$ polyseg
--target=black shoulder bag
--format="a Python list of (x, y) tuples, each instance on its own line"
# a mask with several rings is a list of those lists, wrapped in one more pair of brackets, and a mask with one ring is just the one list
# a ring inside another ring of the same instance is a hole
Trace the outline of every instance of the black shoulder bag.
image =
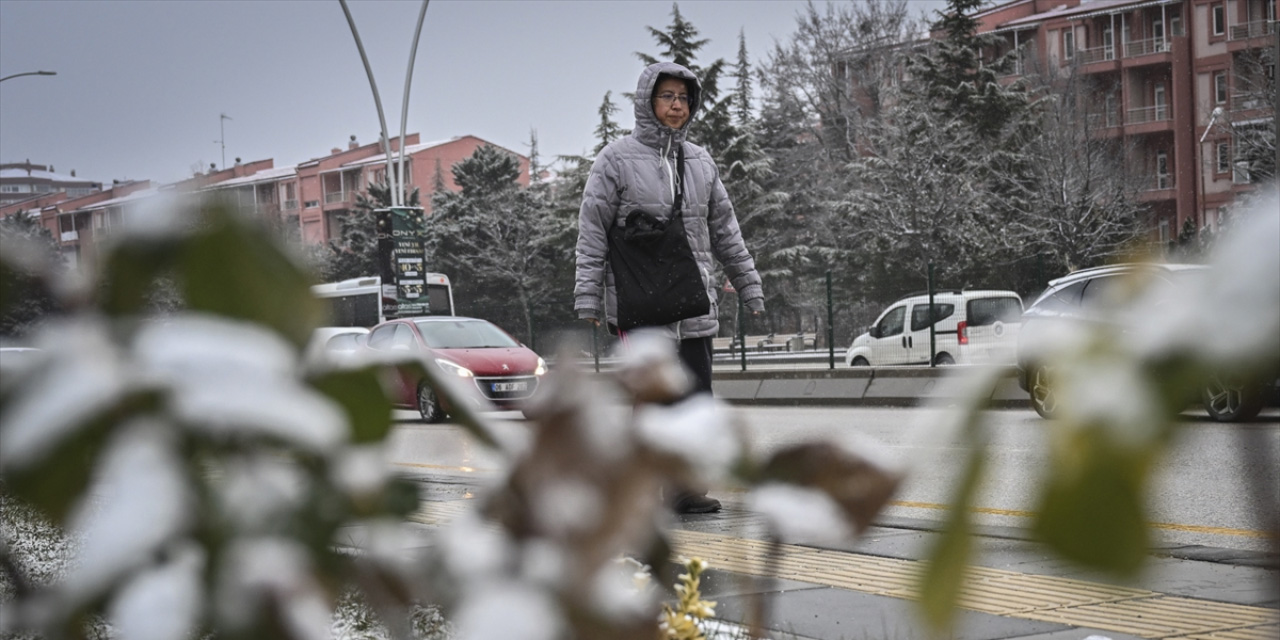
[(615, 225), (608, 230), (609, 258), (617, 295), (617, 323), (620, 330), (627, 330), (644, 326), (661, 326), (710, 313), (710, 301), (701, 273), (686, 236), (681, 207), (684, 194), (684, 150), (682, 142), (677, 153), (677, 189), (670, 219), (664, 222), (645, 212), (636, 209), (627, 215), (624, 226)]

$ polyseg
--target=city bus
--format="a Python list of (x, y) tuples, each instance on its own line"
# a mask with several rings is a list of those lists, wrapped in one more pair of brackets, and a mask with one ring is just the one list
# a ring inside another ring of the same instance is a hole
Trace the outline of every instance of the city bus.
[[(381, 302), (382, 290), (381, 278), (376, 276), (349, 279), (339, 282), (314, 285), (311, 290), (316, 297), (330, 302), (329, 326), (372, 327), (386, 320)], [(428, 273), (426, 279), (426, 291), (429, 307), (429, 316), (455, 316), (451, 285), (448, 276), (438, 273)]]

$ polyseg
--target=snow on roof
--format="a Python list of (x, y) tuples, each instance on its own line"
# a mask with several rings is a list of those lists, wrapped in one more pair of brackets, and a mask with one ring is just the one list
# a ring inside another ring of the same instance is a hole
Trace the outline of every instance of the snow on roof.
[(0, 170), (0, 178), (9, 179), (22, 179), (27, 178), (47, 180), (58, 182), (94, 182), (94, 181), (83, 178), (37, 169), (28, 170), (24, 168), (6, 168)]
[(219, 189), (246, 185), (277, 180), (289, 177), (297, 174), (297, 166), (282, 167), (264, 170), (245, 176), (230, 179), (206, 185), (202, 190)]
[(122, 196), (86, 205), (75, 210), (82, 211), (100, 209), (152, 197), (160, 194), (160, 188), (151, 187), (153, 188), (144, 189)]
[(1029, 23), (1036, 23), (1053, 18), (1068, 17), (1080, 19), (1146, 7), (1180, 2), (1181, 0), (1087, 0), (1074, 7), (1059, 6), (1051, 10), (1002, 23), (1000, 27), (1007, 27)]
[[(455, 137), (450, 139), (405, 146), (405, 156), (411, 155), (432, 147), (440, 146), (454, 141), (459, 138)], [(342, 167), (357, 167), (366, 166), (374, 164), (382, 164), (386, 162), (386, 154), (377, 154), (377, 155), (345, 163)], [(392, 155), (393, 162), (399, 157), (399, 153), (393, 150)]]

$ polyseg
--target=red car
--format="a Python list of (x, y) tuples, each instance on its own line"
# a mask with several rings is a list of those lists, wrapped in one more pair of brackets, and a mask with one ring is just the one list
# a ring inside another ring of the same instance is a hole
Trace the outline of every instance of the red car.
[[(534, 352), (492, 323), (485, 320), (462, 317), (429, 316), (391, 320), (375, 326), (365, 342), (368, 349), (391, 356), (406, 354), (421, 356), (426, 365), (473, 384), (478, 393), (499, 409), (520, 409), (524, 402), (534, 395), (546, 370), (545, 361)], [(431, 423), (443, 421), (451, 409), (421, 376), (401, 376), (393, 402), (399, 406), (417, 407), (424, 421)]]

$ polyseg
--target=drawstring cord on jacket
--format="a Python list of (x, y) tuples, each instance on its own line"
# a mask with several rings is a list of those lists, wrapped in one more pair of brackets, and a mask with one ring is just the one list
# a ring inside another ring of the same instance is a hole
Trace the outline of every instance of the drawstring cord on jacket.
[(663, 152), (662, 157), (664, 166), (668, 174), (669, 180), (670, 194), (673, 204), (675, 200), (676, 186), (675, 180), (677, 179), (673, 170), (670, 156), (671, 152), (671, 147), (674, 135), (668, 136), (666, 147)]

